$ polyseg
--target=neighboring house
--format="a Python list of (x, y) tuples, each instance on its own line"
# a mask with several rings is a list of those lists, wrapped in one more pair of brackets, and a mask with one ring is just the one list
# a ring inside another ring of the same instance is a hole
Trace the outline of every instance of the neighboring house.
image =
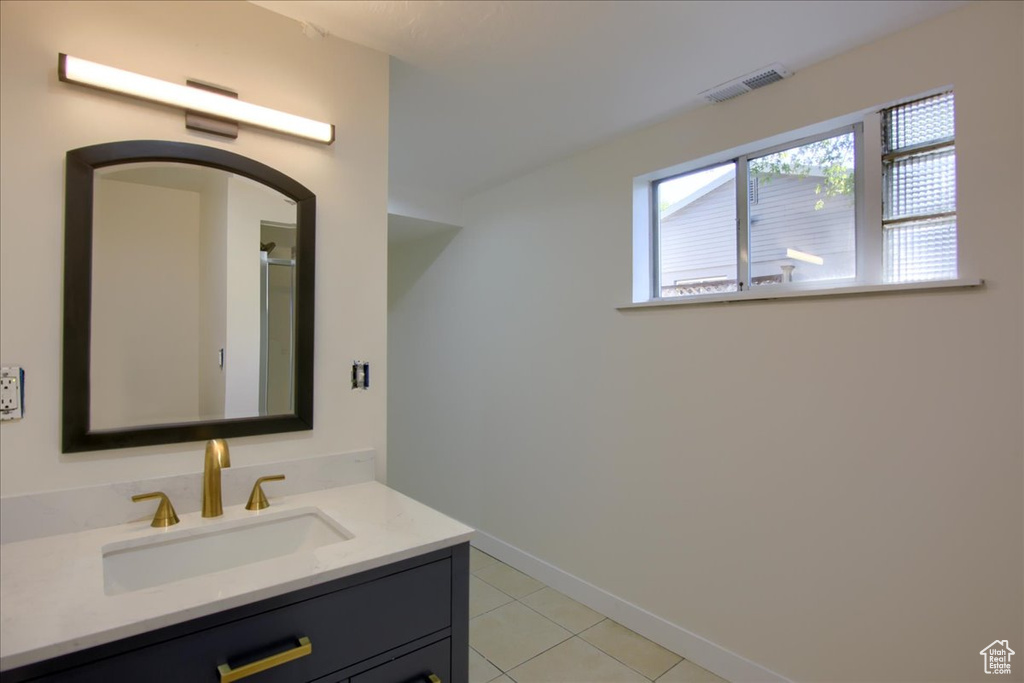
[(1011, 674), (1011, 657), (1016, 653), (1010, 649), (1007, 640), (996, 640), (980, 652), (984, 659), (984, 672), (987, 674)]
[[(822, 188), (823, 178), (819, 175), (781, 175), (768, 178), (752, 176), (748, 189), (752, 283), (756, 285), (783, 281), (783, 265), (794, 265), (793, 281), (854, 277), (856, 271), (855, 228), (852, 194), (827, 198)], [(706, 291), (731, 291), (736, 289), (736, 230), (734, 173), (730, 172), (661, 211), (660, 238), (661, 285), (664, 296)], [(819, 266), (786, 257), (789, 248), (820, 257), (825, 262)]]

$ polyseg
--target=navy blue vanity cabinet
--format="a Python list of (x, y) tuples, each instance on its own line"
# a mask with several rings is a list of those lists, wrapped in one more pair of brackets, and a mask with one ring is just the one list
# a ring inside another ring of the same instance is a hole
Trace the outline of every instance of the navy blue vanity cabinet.
[(140, 680), (155, 683), (224, 683), (240, 680), (253, 683), (468, 683), (468, 543), (180, 624), (2, 673), (2, 683), (38, 682), (105, 683)]
[(432, 644), (351, 678), (349, 683), (391, 683), (404, 682), (429, 683), (431, 674), (441, 681), (450, 680), (451, 643), (450, 639), (445, 640)]

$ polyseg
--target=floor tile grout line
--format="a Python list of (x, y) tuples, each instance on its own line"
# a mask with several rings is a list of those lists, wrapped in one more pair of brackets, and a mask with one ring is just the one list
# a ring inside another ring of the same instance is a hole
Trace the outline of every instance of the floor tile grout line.
[(474, 652), (501, 673), (499, 675), (489, 680), (487, 683), (501, 677), (505, 672), (496, 664), (490, 660), (485, 656), (477, 650), (471, 646), (468, 648)]
[[(492, 681), (504, 675), (508, 676), (512, 678), (509, 672), (518, 667), (575, 638), (590, 646), (624, 666), (640, 676), (646, 681), (651, 683), (655, 683), (669, 671), (683, 661), (689, 661), (670, 650), (666, 650), (681, 659), (673, 664), (667, 669), (656, 677), (652, 678), (639, 671), (613, 654), (605, 650), (598, 645), (582, 638), (580, 634), (607, 620), (611, 620), (610, 617), (604, 617), (602, 621), (579, 632), (575, 633), (540, 613), (524, 603), (522, 603), (525, 608), (530, 609), (557, 626), (570, 633), (569, 637), (562, 640), (548, 648), (506, 670), (502, 669), (498, 664), (492, 661), (473, 647), (468, 646), (482, 658), (501, 672), (498, 676), (491, 680)], [(513, 600), (489, 611), (494, 611), (513, 602), (522, 602), (514, 599)], [(486, 612), (478, 616), (489, 613), (490, 612)]]
[(493, 588), (513, 600), (518, 599), (511, 595), (494, 585), (486, 581), (485, 579), (472, 575), (472, 578), (476, 578), (482, 582)]
[[(510, 672), (516, 668), (520, 667), (554, 649), (566, 643), (575, 638), (590, 646), (624, 666), (638, 675), (645, 681), (651, 683), (655, 683), (657, 679), (652, 679), (592, 643), (583, 639), (577, 633), (573, 635), (518, 664), (507, 671), (502, 671), (503, 675), (507, 676), (515, 682), (515, 679), (511, 676)], [(662, 676), (674, 667), (670, 667), (658, 677)], [(500, 670), (502, 668), (495, 666)]]
[(496, 561), (483, 566), (479, 566), (475, 569), (471, 569), (470, 573), (475, 575), (475, 573), (491, 567), (500, 562), (496, 560)]
[[(485, 556), (485, 558), (489, 558), (493, 561), (489, 564), (502, 561), (500, 559), (492, 555), (483, 552), (478, 549), (475, 550), (479, 553)], [(472, 558), (472, 552), (471, 555)]]
[(472, 574), (492, 566), (496, 564), (500, 563), (500, 560), (494, 559), (494, 561), (487, 564), (483, 566), (479, 566), (470, 569), (470, 573)]
[[(518, 602), (528, 609), (533, 611), (542, 617), (553, 623), (574, 636), (578, 636), (583, 631), (576, 632), (542, 613), (520, 599), (516, 599), (516, 602)], [(594, 626), (590, 626), (582, 630), (588, 630)], [(540, 591), (535, 591), (532, 595)], [(602, 620), (607, 619), (605, 616)], [(523, 597), (529, 597), (528, 595)], [(594, 624), (595, 627), (598, 624)]]
[[(545, 587), (526, 596), (524, 598), (535, 595), (545, 589), (549, 589), (561, 596), (596, 614), (601, 617), (598, 621), (585, 627), (581, 631), (573, 633), (576, 635), (592, 628), (603, 621), (610, 618), (602, 613), (562, 593), (549, 585), (545, 585)], [(540, 611), (527, 604), (527, 606), (539, 612)], [(516, 599), (522, 602), (523, 598)], [(562, 626), (568, 630), (572, 630), (567, 627)]]
[[(510, 598), (510, 601), (519, 601), (519, 599), (503, 591), (495, 586), (484, 581), (489, 586), (500, 592), (504, 595)], [(523, 596), (523, 597), (527, 597), (539, 591), (534, 591), (530, 593)], [(483, 581), (483, 579), (480, 580)]]
[[(645, 679), (649, 681), (656, 681), (657, 677), (654, 680), (644, 674), (629, 664), (610, 652), (606, 650), (599, 645), (588, 640), (582, 638), (581, 634), (580, 639), (589, 644), (605, 654), (619, 662), (628, 668), (641, 676)], [(667, 669), (658, 676), (661, 677), (679, 663), (678, 661), (673, 664)], [(666, 648), (661, 648), (677, 657), (681, 657), (679, 661), (683, 661), (685, 659), (676, 653), (671, 651)], [(606, 617), (605, 620), (610, 620), (617, 624), (619, 622), (615, 622), (608, 617)], [(645, 638), (648, 642), (652, 642), (655, 646), (658, 643), (654, 643)], [(599, 621), (599, 624), (595, 624), (595, 627), (601, 623), (604, 623)], [(642, 638), (644, 637), (639, 634), (636, 634)]]
[[(550, 587), (544, 584), (540, 588), (522, 596), (518, 598), (513, 598), (519, 601), (523, 598), (528, 597), (537, 593), (544, 589)], [(532, 578), (534, 577), (529, 577)]]
[[(474, 574), (470, 574), (474, 577), (508, 596), (514, 600), (518, 601), (520, 598), (515, 597), (483, 578)], [(541, 587), (526, 594), (520, 597), (527, 597), (549, 586), (542, 584)], [(528, 578), (539, 583), (543, 583), (538, 580), (522, 572), (521, 573)], [(514, 567), (509, 567), (518, 572)]]
[[(572, 636), (580, 638), (580, 640), (586, 643), (625, 666), (636, 673), (642, 677), (646, 680), (651, 681), (656, 681), (657, 677), (653, 679), (649, 677), (645, 674), (635, 668), (612, 653), (607, 651), (595, 643), (593, 643), (586, 639), (582, 638), (583, 633), (592, 629), (596, 627), (605, 621), (611, 621), (616, 624), (619, 623), (595, 610), (594, 611), (602, 616), (602, 619), (596, 623), (581, 630), (583, 631), (575, 632), (543, 614), (526, 603), (519, 599), (514, 600), (521, 603), (525, 607), (535, 612), (549, 621), (564, 629), (566, 631), (572, 633)], [(667, 652), (669, 652), (673, 655), (680, 658), (679, 662), (685, 659), (676, 653), (670, 650), (650, 641), (639, 634), (635, 634), (638, 636), (659, 647), (661, 647)], [(679, 663), (678, 661), (674, 663), (667, 669), (658, 676), (658, 677), (662, 676), (670, 670)], [(623, 626), (623, 628), (629, 628), (624, 626)], [(621, 624), (618, 625), (622, 626)]]
[(517, 602), (514, 598), (493, 608), (470, 618), (470, 621), (495, 611), (512, 603), (513, 602)]
[(478, 568), (475, 572), (470, 572), (474, 575), (491, 568), (498, 564), (501, 564), (519, 574), (520, 574), (540, 583), (543, 583), (534, 577), (513, 566), (499, 560), (487, 566)]
[[(652, 679), (626, 664), (617, 658), (585, 640), (580, 638), (578, 634), (575, 634), (570, 637), (554, 645), (513, 667), (507, 671), (503, 671), (501, 674), (507, 676), (516, 683), (516, 679), (511, 676), (510, 672), (516, 668), (520, 667), (550, 651), (570, 641), (575, 638), (599, 651), (627, 668), (637, 674), (643, 679), (649, 683), (656, 683), (656, 679)], [(662, 676), (669, 671), (672, 667), (661, 674)]]
[(479, 572), (485, 571), (485, 570), (489, 569), (495, 565), (489, 565), (489, 566), (481, 568), (475, 571), (471, 571), (470, 574), (472, 576), (477, 576)]
[(509, 594), (498, 587), (494, 585), (482, 578), (474, 575), (474, 577), (510, 598), (512, 600), (517, 600), (517, 598)]
[[(540, 617), (551, 623), (564, 631), (570, 635), (550, 647), (542, 651), (518, 664), (511, 668), (515, 668), (520, 666), (553, 648), (573, 638), (578, 636), (578, 634), (574, 633), (569, 629), (565, 627), (534, 609), (527, 604), (518, 599), (514, 598), (508, 603), (506, 603), (487, 612), (483, 613), (484, 614), (488, 613), (507, 606), (513, 602), (519, 603), (521, 605), (525, 608), (536, 614)], [(495, 663), (488, 659), (481, 653), (470, 646), (471, 649), (473, 649), (485, 659), (501, 671), (503, 674), (508, 675), (508, 671), (512, 669), (506, 670), (503, 669)], [(534, 593), (530, 593), (531, 596)]]
[(495, 566), (498, 563), (494, 563), (477, 569), (470, 572), (471, 575), (475, 576), (480, 572)]
[[(529, 662), (556, 647), (567, 642), (573, 638), (577, 638), (618, 662), (640, 676), (645, 680), (654, 683), (682, 661), (688, 661), (684, 657), (673, 651), (665, 648), (637, 633), (636, 635), (641, 638), (661, 648), (680, 659), (654, 679), (650, 678), (613, 654), (605, 650), (598, 645), (582, 638), (582, 634), (596, 627), (605, 621), (612, 621), (617, 624), (619, 624), (606, 615), (585, 605), (583, 605), (603, 618), (594, 624), (589, 626), (578, 632), (573, 631), (535, 609), (531, 606), (522, 600), (547, 588), (552, 588), (548, 585), (544, 584), (534, 577), (492, 556), (488, 555), (493, 558), (495, 562), (479, 568), (475, 571), (479, 571), (500, 563), (505, 565), (529, 578), (542, 584), (541, 587), (529, 593), (519, 597), (515, 597), (510, 595), (498, 587), (478, 576), (473, 571), (471, 574), (491, 587), (503, 594), (511, 598), (510, 602), (505, 603), (474, 617), (474, 619), (506, 606), (512, 602), (517, 602), (542, 617), (571, 634), (569, 638), (566, 638), (541, 652), (518, 664), (507, 671), (485, 657), (477, 651), (478, 654), (500, 671), (503, 673), (496, 678), (500, 678), (503, 675), (507, 676), (514, 681), (509, 673), (511, 670)], [(634, 633), (636, 633), (627, 627), (623, 626)]]
[(517, 664), (507, 671), (503, 671), (503, 674), (507, 675), (514, 680), (516, 680), (508, 673), (514, 669), (524, 665), (551, 650), (569, 641), (578, 636), (570, 635), (569, 637), (562, 640), (547, 648), (533, 656)]
[[(519, 666), (553, 648), (577, 636), (571, 630), (566, 628), (542, 614), (533, 609), (528, 605), (514, 598), (509, 602), (503, 604), (477, 616), (479, 617), (507, 606), (514, 602), (520, 604), (525, 608), (535, 613), (542, 618), (569, 634), (569, 636), (539, 653), (516, 665), (512, 668)], [(469, 647), (504, 674), (507, 675), (511, 669), (506, 671), (496, 663), (490, 660), (484, 655), (470, 645)], [(473, 617), (470, 621), (477, 618)]]

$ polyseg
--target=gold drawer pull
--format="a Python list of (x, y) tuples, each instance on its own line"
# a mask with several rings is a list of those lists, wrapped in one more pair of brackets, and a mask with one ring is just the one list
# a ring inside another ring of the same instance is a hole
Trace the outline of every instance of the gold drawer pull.
[(429, 673), (428, 679), (429, 683), (442, 683), (441, 679), (435, 674), (431, 673), (430, 675)]
[(218, 666), (221, 683), (231, 683), (291, 661), (311, 654), (312, 650), (310, 639), (306, 637), (298, 638), (299, 646), (234, 669), (227, 663)]

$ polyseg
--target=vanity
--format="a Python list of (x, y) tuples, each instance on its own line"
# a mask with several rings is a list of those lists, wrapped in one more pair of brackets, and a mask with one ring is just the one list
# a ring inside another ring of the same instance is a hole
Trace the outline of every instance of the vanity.
[(146, 521), (6, 544), (1, 554), (3, 618), (0, 636), (0, 681), (157, 681), (371, 683), (431, 683), (468, 680), (468, 634), (469, 528), (378, 483), (370, 482), (276, 498), (269, 509), (253, 513), (240, 505), (226, 507), (222, 517), (204, 520), (197, 511), (182, 515), (180, 525), (156, 530)]
[[(225, 454), (216, 466), (215, 495), (208, 456), (201, 511), (191, 508), (178, 518), (164, 492), (180, 505), (185, 492), (197, 503), (198, 474), (176, 489), (139, 482), (110, 484), (102, 493), (60, 492), (81, 502), (77, 506), (50, 498), (18, 521), (50, 527), (57, 506), (70, 518), (107, 520), (6, 543), (0, 549), (0, 681), (155, 682), (467, 683), (468, 679), (469, 541), (471, 529), (372, 480), (371, 468), (358, 483), (321, 485), (333, 469), (310, 466), (303, 487), (275, 497), (267, 510), (221, 504), (220, 468), (231, 466)], [(128, 139), (69, 150), (65, 159), (65, 247), (61, 450), (64, 454), (313, 430), (316, 195), (281, 171), (221, 148), (170, 141)], [(155, 525), (124, 510), (121, 505), (161, 497)], [(352, 389), (368, 389), (368, 365), (353, 365)], [(261, 480), (285, 477), (260, 470)]]

